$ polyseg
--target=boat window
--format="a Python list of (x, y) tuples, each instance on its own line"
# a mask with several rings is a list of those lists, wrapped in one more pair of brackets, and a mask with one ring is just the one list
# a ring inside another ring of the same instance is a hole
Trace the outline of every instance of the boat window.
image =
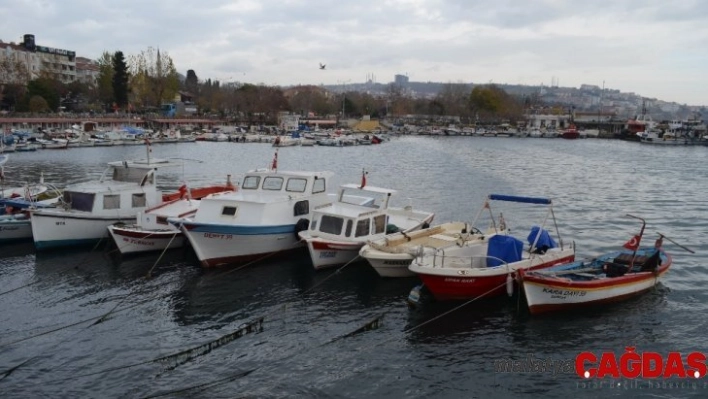
[(104, 195), (103, 198), (103, 208), (104, 210), (115, 209), (120, 209), (120, 195), (118, 194), (113, 194), (111, 195)]
[(227, 216), (234, 216), (236, 215), (237, 207), (228, 206), (224, 206), (222, 210), (222, 215)]
[(112, 179), (115, 181), (137, 183), (141, 183), (146, 174), (146, 170), (141, 168), (137, 168), (124, 166), (117, 167), (113, 167)]
[(322, 215), (321, 220), (319, 231), (330, 234), (338, 235), (341, 233), (343, 224), (343, 218), (327, 215)]
[(71, 209), (80, 211), (84, 211), (89, 212), (93, 210), (93, 206), (94, 202), (95, 194), (91, 193), (83, 193), (77, 192), (65, 191), (63, 195), (63, 199), (66, 203), (70, 204)]
[(290, 178), (287, 183), (286, 186), (286, 191), (291, 192), (305, 192), (307, 181), (306, 179), (298, 178)]
[(314, 181), (312, 193), (314, 194), (318, 193), (323, 192), (326, 190), (326, 179), (322, 178), (315, 178), (315, 181)]
[(380, 215), (373, 218), (374, 220), (374, 234), (377, 234), (384, 233), (386, 229), (386, 215)]
[(370, 230), (370, 219), (366, 219), (358, 220), (355, 233), (355, 237), (359, 237), (368, 235)]
[(344, 236), (345, 235), (346, 237), (350, 237), (351, 235), (352, 230), (353, 222), (350, 218), (347, 222), (345, 232)]
[(308, 199), (303, 201), (299, 201), (295, 203), (294, 210), (294, 216), (296, 216), (305, 215), (309, 213), (309, 203)]
[(242, 189), (258, 189), (260, 182), (260, 177), (258, 176), (246, 176), (243, 181), (242, 185), (241, 186)]
[(277, 191), (282, 189), (284, 179), (281, 177), (277, 177), (269, 176), (264, 179), (262, 188), (265, 190), (272, 190)]
[(146, 197), (145, 193), (135, 193), (137, 194), (132, 194), (132, 207), (134, 208), (145, 207), (146, 205)]
[(168, 225), (167, 217), (161, 216), (157, 216), (156, 218), (156, 222), (157, 224)]

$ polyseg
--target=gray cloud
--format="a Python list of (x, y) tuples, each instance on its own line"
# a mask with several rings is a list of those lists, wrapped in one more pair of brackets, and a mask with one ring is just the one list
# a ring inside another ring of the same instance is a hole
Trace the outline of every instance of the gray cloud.
[[(396, 73), (406, 73), (415, 81), (489, 82), (531, 84), (549, 83), (552, 77), (558, 78), (561, 85), (600, 84), (604, 80), (609, 87), (688, 104), (708, 104), (708, 95), (701, 89), (707, 86), (701, 69), (708, 59), (708, 23), (708, 2), (680, 0), (669, 3), (652, 0), (596, 1), (564, 0), (389, 0), (346, 2), (331, 0), (203, 0), (193, 4), (161, 0), (63, 0), (0, 0), (0, 14), (6, 17), (0, 29), (0, 40), (19, 41), (23, 33), (34, 33), (39, 44), (74, 50), (80, 55), (96, 58), (104, 51), (122, 50), (125, 54), (136, 54), (152, 45), (170, 54), (181, 73), (193, 68), (201, 78), (284, 85), (295, 84), (332, 84), (348, 80), (356, 83), (372, 72), (382, 84), (391, 80)], [(327, 64), (327, 71), (318, 70), (319, 61)]]

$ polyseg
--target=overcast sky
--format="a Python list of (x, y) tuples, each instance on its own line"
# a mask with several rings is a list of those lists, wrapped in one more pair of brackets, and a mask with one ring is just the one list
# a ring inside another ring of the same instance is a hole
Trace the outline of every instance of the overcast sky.
[[(708, 0), (393, 0), (202, 0), (198, 1), (156, 0), (0, 0), (0, 40), (18, 42), (26, 32), (36, 35), (36, 44), (76, 51), (79, 56), (97, 59), (103, 51), (122, 51), (129, 56), (153, 46), (171, 55), (180, 74), (194, 68), (200, 80), (208, 78), (270, 85), (363, 83), (370, 73), (378, 83), (392, 82), (394, 74), (407, 74), (411, 81), (494, 83), (550, 85), (555, 77), (559, 86), (597, 85), (650, 97), (692, 105), (708, 105)], [(327, 64), (325, 70), (319, 70), (319, 63)]]

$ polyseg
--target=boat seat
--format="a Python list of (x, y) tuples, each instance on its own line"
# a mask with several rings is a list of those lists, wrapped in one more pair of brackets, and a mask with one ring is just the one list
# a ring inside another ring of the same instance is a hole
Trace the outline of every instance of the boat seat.
[(633, 264), (632, 263), (633, 254), (624, 253), (617, 255), (611, 263), (620, 267), (620, 265), (626, 269), (631, 263), (633, 266), (633, 271), (650, 271), (656, 269), (661, 264), (660, 251), (656, 251), (650, 256), (635, 256)]
[(602, 276), (598, 274), (586, 273), (581, 272), (577, 272), (575, 273), (571, 273), (574, 275), (591, 278), (597, 278), (602, 277)]
[(431, 238), (437, 239), (445, 241), (454, 242), (458, 240), (458, 238), (443, 234), (434, 234), (429, 237)]

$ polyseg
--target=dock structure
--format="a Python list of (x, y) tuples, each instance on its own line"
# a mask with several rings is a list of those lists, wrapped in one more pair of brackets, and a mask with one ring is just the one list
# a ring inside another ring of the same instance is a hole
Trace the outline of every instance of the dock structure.
[[(63, 116), (41, 117), (6, 117), (0, 115), (0, 127), (1, 131), (18, 130), (33, 130), (68, 129), (75, 125), (84, 126), (91, 126), (90, 130), (107, 130), (118, 129), (127, 126), (157, 130), (176, 129), (189, 126), (197, 128), (209, 128), (220, 125), (226, 125), (225, 121), (219, 119), (159, 118), (130, 117), (85, 115), (86, 116)], [(87, 123), (88, 119), (92, 123)]]

